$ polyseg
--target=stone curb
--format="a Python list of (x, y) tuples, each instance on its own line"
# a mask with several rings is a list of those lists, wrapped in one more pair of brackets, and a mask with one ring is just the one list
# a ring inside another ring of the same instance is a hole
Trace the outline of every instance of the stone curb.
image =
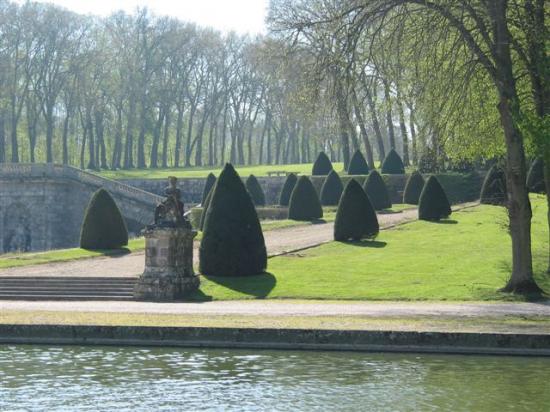
[(550, 356), (550, 335), (446, 332), (361, 331), (351, 330), (265, 329), (251, 328), (154, 327), (61, 325), (25, 325), (1, 324), (0, 329), (0, 344), (43, 344), (157, 346), (224, 348), (309, 350), (431, 353)]

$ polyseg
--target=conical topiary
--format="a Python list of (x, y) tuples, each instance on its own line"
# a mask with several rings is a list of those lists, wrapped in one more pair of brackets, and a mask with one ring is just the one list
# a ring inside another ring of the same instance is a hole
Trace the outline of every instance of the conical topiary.
[(216, 177), (213, 173), (209, 173), (206, 180), (201, 199), (201, 204), (204, 205), (206, 198), (210, 192), (216, 181)]
[(365, 182), (363, 187), (371, 202), (375, 210), (380, 210), (390, 208), (392, 207), (392, 205), (387, 189), (386, 185), (381, 175), (374, 169), (368, 176)]
[(252, 201), (246, 189), (239, 176), (231, 164), (226, 164), (214, 188), (211, 201), (206, 214), (203, 233), (199, 251), (200, 261), (199, 268), (201, 273), (210, 276), (247, 276), (263, 273), (267, 265), (267, 256), (264, 238), (256, 211)]
[(393, 149), (391, 149), (385, 158), (383, 162), (381, 170), (382, 174), (404, 174), (405, 172), (404, 165), (402, 160), (398, 153)]
[(289, 173), (291, 174), (288, 174), (283, 186), (282, 190), (280, 194), (279, 203), (280, 206), (288, 206), (289, 204), (291, 194), (295, 186), (297, 181), (297, 176), (293, 173)]
[(204, 227), (204, 224), (208, 208), (209, 208), (211, 202), (213, 191), (214, 193), (215, 183), (211, 188), (202, 206), (202, 212), (199, 225), (199, 230), (203, 231)]
[(314, 164), (313, 165), (312, 171), (312, 175), (328, 175), (329, 172), (333, 169), (332, 164), (330, 160), (324, 152), (320, 152)]
[(253, 201), (256, 206), (264, 206), (266, 202), (265, 201), (265, 196), (262, 188), (257, 179), (254, 175), (250, 175), (246, 181), (245, 186), (251, 197)]
[(360, 151), (356, 150), (351, 159), (349, 164), (348, 171), (348, 175), (367, 175), (369, 172), (369, 168), (367, 163), (364, 157)]
[(329, 206), (333, 206), (338, 205), (341, 196), (343, 191), (343, 184), (338, 174), (333, 169), (326, 177), (321, 189), (320, 200), (322, 205)]
[(288, 215), (289, 219), (301, 221), (307, 221), (319, 219), (323, 217), (323, 212), (319, 198), (313, 185), (309, 179), (305, 176), (301, 176), (298, 180), (293, 190), (290, 198)]
[(435, 176), (430, 176), (425, 184), (420, 196), (418, 211), (420, 220), (432, 220), (436, 221), (450, 216), (452, 212), (448, 199), (441, 185)]
[(529, 191), (533, 193), (545, 193), (544, 168), (544, 163), (541, 158), (537, 158), (532, 164), (529, 170), (527, 177), (527, 186)]
[(420, 195), (424, 186), (425, 181), (421, 173), (415, 170), (409, 177), (406, 183), (403, 195), (403, 203), (408, 204), (412, 204), (417, 205), (419, 201)]
[(360, 185), (355, 179), (351, 179), (347, 184), (339, 203), (334, 226), (334, 240), (340, 241), (353, 240), (359, 240), (363, 238), (373, 238), (379, 233), (379, 225), (376, 213), (368, 197)]
[(125, 221), (119, 209), (111, 195), (105, 189), (100, 189), (93, 194), (85, 212), (80, 237), (80, 247), (86, 249), (117, 249), (128, 244), (128, 233)]
[(480, 195), (480, 203), (484, 204), (501, 205), (506, 205), (507, 201), (507, 188), (504, 170), (495, 164), (489, 170), (483, 183)]

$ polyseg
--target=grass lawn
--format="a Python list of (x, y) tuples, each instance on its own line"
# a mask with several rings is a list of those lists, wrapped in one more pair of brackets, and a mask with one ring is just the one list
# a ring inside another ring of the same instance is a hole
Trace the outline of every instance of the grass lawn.
[[(297, 253), (270, 259), (267, 274), (246, 278), (203, 278), (200, 292), (194, 298), (198, 300), (213, 299), (220, 300), (258, 298), (339, 299), (372, 300), (512, 300), (518, 298), (496, 291), (505, 284), (511, 269), (511, 241), (506, 229), (507, 217), (505, 208), (483, 205), (454, 213), (451, 220), (439, 223), (417, 221), (381, 232), (376, 241), (355, 243), (332, 242), (321, 246)], [(533, 261), (536, 280), (545, 291), (550, 292), (550, 276), (545, 273), (548, 257), (548, 232), (545, 197), (539, 195), (532, 197), (533, 209), (532, 235), (533, 241)]]
[[(162, 169), (126, 170), (121, 170), (113, 171), (107, 170), (97, 173), (104, 177), (114, 179), (131, 179), (135, 178), (156, 179), (163, 179), (169, 176), (175, 176), (179, 178), (199, 178), (206, 177), (210, 172), (218, 176), (222, 169), (221, 167), (207, 167), (172, 168)], [(278, 171), (297, 172), (301, 175), (311, 175), (312, 167), (312, 163), (306, 164), (267, 165), (245, 166), (236, 166), (237, 171), (241, 177), (245, 177), (251, 174), (258, 176), (267, 176), (267, 172), (272, 171)], [(334, 162), (333, 167), (338, 172), (343, 174), (343, 163)]]

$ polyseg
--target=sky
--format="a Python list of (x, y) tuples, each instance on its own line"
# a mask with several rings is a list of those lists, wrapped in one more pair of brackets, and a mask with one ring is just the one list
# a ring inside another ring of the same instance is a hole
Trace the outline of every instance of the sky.
[(40, 2), (53, 3), (79, 13), (107, 16), (116, 11), (121, 9), (131, 14), (136, 8), (145, 6), (155, 14), (176, 17), (184, 21), (197, 23), (198, 25), (212, 27), (222, 31), (236, 31), (242, 34), (248, 33), (253, 35), (266, 32), (264, 21), (267, 11), (268, 0), (39, 0)]

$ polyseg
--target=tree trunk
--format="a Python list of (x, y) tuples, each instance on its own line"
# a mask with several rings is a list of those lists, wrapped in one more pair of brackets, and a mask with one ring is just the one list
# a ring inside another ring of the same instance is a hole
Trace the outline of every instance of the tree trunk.
[(6, 160), (6, 150), (5, 131), (5, 113), (2, 111), (0, 111), (0, 163), (4, 163)]
[(117, 114), (115, 127), (114, 146), (113, 150), (111, 166), (113, 170), (119, 169), (121, 165), (122, 138), (122, 105), (118, 105), (116, 109)]
[(107, 152), (104, 137), (104, 115), (102, 111), (98, 110), (95, 113), (95, 120), (96, 138), (99, 149), (99, 156), (96, 158), (99, 162), (99, 167), (102, 169), (108, 169), (107, 158)]
[(171, 119), (171, 108), (170, 108), (166, 111), (165, 115), (164, 126), (163, 137), (162, 160), (162, 167), (167, 169), (168, 165), (168, 152), (169, 138), (169, 134)]
[(388, 81), (384, 79), (383, 81), (386, 110), (386, 118), (390, 148), (394, 149), (396, 148), (395, 143), (395, 137), (393, 125), (392, 112), (392, 102), (390, 92), (390, 86)]
[(410, 112), (409, 121), (409, 127), (411, 132), (412, 146), (412, 161), (413, 165), (417, 165), (418, 163), (417, 143), (415, 126), (414, 121), (414, 113), (412, 109), (413, 108), (409, 108)]
[(375, 103), (369, 90), (366, 88), (365, 90), (368, 104), (371, 114), (374, 129), (378, 148), (378, 156), (381, 164), (385, 158), (385, 151), (382, 133), (381, 131), (377, 113)]
[(88, 132), (88, 136), (89, 144), (88, 142), (89, 154), (89, 159), (88, 163), (87, 168), (93, 170), (97, 169), (96, 159), (95, 152), (95, 145), (93, 129), (93, 125), (91, 115), (87, 109), (86, 112), (86, 129)]
[(362, 113), (355, 90), (352, 90), (352, 100), (354, 108), (356, 118), (358, 122), (361, 134), (364, 144), (366, 152), (368, 165), (371, 170), (375, 168), (372, 146), (369, 139), (363, 117)]
[(11, 119), (11, 128), (10, 132), (11, 140), (11, 163), (19, 163), (19, 155), (18, 144), (17, 133), (18, 117), (15, 112), (17, 112), (13, 108)]
[(129, 104), (129, 111), (127, 120), (126, 135), (125, 147), (124, 152), (124, 160), (123, 165), (125, 169), (134, 168), (133, 155), (133, 131), (135, 115), (135, 103), (131, 96)]
[(69, 163), (68, 144), (68, 136), (70, 117), (71, 113), (68, 109), (63, 123), (62, 140), (62, 162), (65, 166)]
[(402, 138), (403, 150), (403, 162), (404, 166), (410, 166), (409, 154), (408, 143), (408, 136), (406, 127), (405, 123), (404, 110), (403, 112), (402, 102), (398, 99), (397, 103), (399, 112), (399, 117), (400, 129)]
[(53, 133), (54, 131), (53, 106), (48, 106), (46, 109), (46, 119), (45, 117), (46, 125), (46, 163), (53, 163)]
[(137, 154), (137, 169), (144, 169), (147, 167), (145, 159), (145, 137), (147, 126), (147, 120), (146, 118), (147, 114), (147, 110), (145, 101), (142, 101), (140, 113), (140, 128), (138, 137)]
[(164, 110), (161, 108), (159, 108), (158, 116), (153, 133), (153, 138), (150, 155), (150, 168), (158, 168), (158, 152), (162, 127), (164, 120)]
[(191, 107), (188, 123), (187, 138), (186, 142), (185, 155), (186, 153), (185, 160), (185, 167), (190, 167), (191, 165), (192, 147), (192, 132), (195, 112), (196, 110), (196, 106), (194, 103)]
[(175, 144), (174, 165), (176, 168), (180, 167), (180, 160), (181, 146), (182, 138), (183, 120), (183, 116), (184, 108), (178, 105), (177, 113), (176, 128), (176, 140)]

